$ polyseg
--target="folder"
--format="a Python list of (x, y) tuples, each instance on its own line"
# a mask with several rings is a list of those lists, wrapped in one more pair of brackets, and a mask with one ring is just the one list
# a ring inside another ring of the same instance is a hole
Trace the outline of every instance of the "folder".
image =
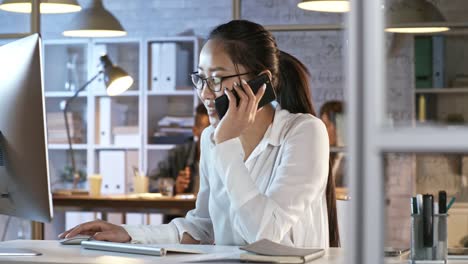
[(161, 61), (161, 43), (152, 43), (151, 46), (151, 90), (154, 91), (161, 91), (162, 74), (161, 71), (162, 66)]
[(428, 36), (420, 36), (415, 38), (414, 50), (415, 56), (415, 81), (416, 79), (415, 88), (433, 88), (433, 70), (432, 68), (433, 64), (433, 60), (432, 55), (433, 57), (432, 37)]
[(103, 180), (102, 181), (101, 194), (125, 194), (125, 186), (126, 182), (125, 177), (126, 172), (125, 163), (125, 151), (115, 151), (117, 150), (107, 151), (104, 150), (99, 152), (99, 172), (102, 176)]
[(111, 98), (107, 97), (100, 97), (99, 100), (99, 121), (98, 126), (99, 124), (99, 129), (96, 131), (99, 131), (98, 140), (99, 138), (98, 143), (101, 145), (111, 145), (112, 143), (112, 133), (111, 110)]
[(432, 37), (433, 43), (433, 87), (436, 88), (441, 88), (446, 87), (445, 82), (445, 75), (444, 71), (445, 65), (445, 37), (443, 36), (434, 36)]
[(159, 64), (161, 69), (162, 79), (161, 87), (161, 91), (176, 91), (176, 78), (177, 56), (177, 50), (176, 43), (163, 43), (161, 49), (160, 63)]

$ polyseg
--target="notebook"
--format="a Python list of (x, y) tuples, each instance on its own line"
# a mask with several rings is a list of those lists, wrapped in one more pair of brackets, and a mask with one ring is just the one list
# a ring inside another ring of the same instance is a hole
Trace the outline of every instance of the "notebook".
[(178, 248), (159, 247), (156, 245), (148, 245), (138, 244), (120, 243), (103, 241), (91, 240), (81, 242), (81, 246), (86, 249), (109, 251), (124, 253), (138, 254), (158, 256), (164, 256), (168, 253), (175, 253), (196, 254), (200, 254), (204, 253), (204, 252), (190, 248), (176, 247)]
[(321, 257), (323, 256), (325, 252), (324, 249), (314, 248), (299, 248), (291, 247), (279, 244), (266, 239), (263, 239), (245, 246), (239, 248), (248, 252), (240, 254), (240, 261), (257, 262), (282, 263), (305, 263)]

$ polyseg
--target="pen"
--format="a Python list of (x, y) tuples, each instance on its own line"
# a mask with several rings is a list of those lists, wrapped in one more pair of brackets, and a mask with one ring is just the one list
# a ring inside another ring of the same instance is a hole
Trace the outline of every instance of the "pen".
[(422, 196), (423, 198), (422, 194), (418, 194), (416, 195), (417, 203), (418, 209), (417, 207), (418, 213), (422, 214), (423, 199)]
[(449, 210), (455, 201), (455, 197), (452, 197), (447, 207), (447, 212)]
[(444, 191), (439, 191), (439, 197), (438, 195), (439, 203), (439, 214), (443, 214), (447, 213), (447, 207), (446, 192)]
[(417, 199), (416, 197), (412, 197), (411, 200), (411, 213), (413, 214), (417, 214), (419, 213), (418, 208)]
[(423, 194), (423, 243), (424, 247), (432, 247), (433, 245), (433, 196), (429, 194), (425, 194), (424, 196)]

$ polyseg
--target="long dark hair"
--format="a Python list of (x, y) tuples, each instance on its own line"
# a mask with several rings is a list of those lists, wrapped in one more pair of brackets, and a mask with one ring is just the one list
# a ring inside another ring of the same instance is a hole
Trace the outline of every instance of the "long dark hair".
[[(313, 106), (309, 86), (309, 72), (306, 66), (293, 56), (283, 51), (279, 50), (273, 35), (262, 26), (258, 24), (245, 20), (234, 20), (216, 27), (209, 35), (207, 39), (215, 39), (219, 40), (225, 51), (228, 54), (235, 65), (243, 65), (248, 70), (255, 73), (259, 73), (265, 70), (269, 70), (272, 74), (272, 83), (278, 97), (277, 100), (281, 107), (292, 113), (308, 113), (316, 116)], [(327, 206), (329, 223), (329, 231), (330, 247), (336, 247), (340, 245), (336, 209), (335, 187), (333, 179), (331, 167), (329, 163), (329, 170), (326, 191)]]

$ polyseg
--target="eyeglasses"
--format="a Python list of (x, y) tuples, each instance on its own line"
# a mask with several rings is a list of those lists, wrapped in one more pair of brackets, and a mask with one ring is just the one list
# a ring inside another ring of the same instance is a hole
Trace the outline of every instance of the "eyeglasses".
[(208, 86), (208, 88), (214, 92), (218, 92), (221, 91), (222, 83), (222, 81), (228, 78), (236, 77), (249, 74), (252, 72), (247, 72), (245, 73), (226, 76), (213, 76), (205, 78), (201, 77), (197, 72), (195, 72), (191, 74), (191, 79), (195, 88), (199, 90), (202, 90), (205, 85), (205, 82)]

